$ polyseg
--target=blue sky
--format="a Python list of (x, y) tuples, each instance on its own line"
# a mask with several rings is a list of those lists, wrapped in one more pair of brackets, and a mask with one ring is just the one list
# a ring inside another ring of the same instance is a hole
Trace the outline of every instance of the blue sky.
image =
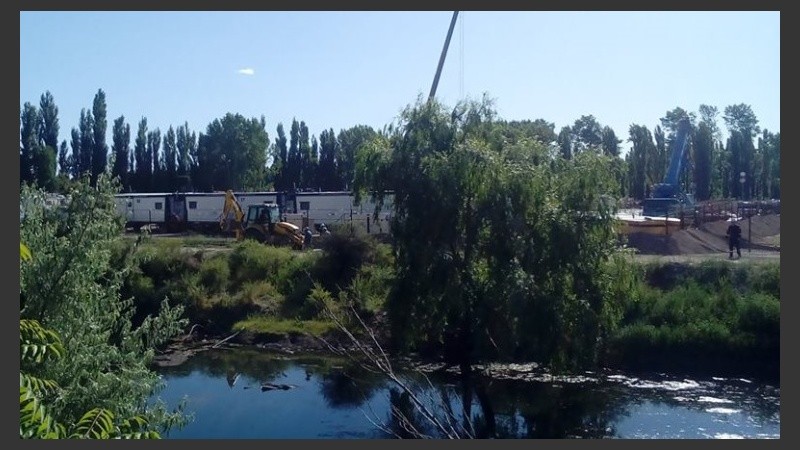
[[(364, 124), (379, 128), (395, 120), (402, 108), (429, 93), (452, 12), (20, 12), (20, 106), (28, 102), (38, 105), (40, 96), (49, 89), (59, 109), (60, 139), (69, 141), (70, 129), (77, 126), (81, 108), (90, 108), (98, 88), (106, 92), (110, 146), (112, 121), (123, 114), (135, 135), (139, 120), (146, 116), (150, 129), (187, 124), (199, 133), (212, 121), (230, 112), (250, 117), (265, 116), (272, 141), (279, 121), (288, 129), (293, 117), (306, 122), (312, 134)], [(631, 123), (654, 128), (667, 111), (679, 106), (695, 113), (701, 103), (715, 106), (722, 112), (727, 105), (750, 104), (762, 128), (780, 132), (780, 13), (765, 11), (735, 12), (580, 12), (488, 12), (468, 11), (460, 13), (437, 90), (437, 98), (452, 107), (461, 98), (478, 99), (485, 93), (494, 100), (499, 117), (511, 120), (544, 119), (560, 128), (589, 113), (625, 140)]]

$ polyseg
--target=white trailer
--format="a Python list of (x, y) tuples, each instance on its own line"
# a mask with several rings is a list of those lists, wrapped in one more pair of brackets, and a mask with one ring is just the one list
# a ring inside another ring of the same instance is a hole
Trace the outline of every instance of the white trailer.
[(297, 212), (305, 215), (311, 223), (317, 223), (321, 222), (330, 223), (337, 223), (349, 218), (353, 212), (352, 195), (346, 192), (312, 192), (308, 193), (297, 193), (295, 199)]
[(311, 192), (295, 194), (294, 202), (297, 212), (302, 218), (302, 226), (314, 227), (314, 225), (322, 223), (333, 226), (349, 226), (353, 230), (358, 229), (369, 234), (377, 234), (388, 233), (389, 212), (391, 207), (391, 196), (387, 196), (383, 209), (376, 220), (374, 216), (375, 205), (370, 198), (362, 198), (360, 203), (356, 204), (352, 193), (343, 191), (344, 192)]
[(266, 192), (233, 192), (236, 198), (245, 214), (246, 214), (250, 205), (261, 205), (267, 203), (277, 203), (278, 193), (265, 191)]
[(115, 195), (116, 209), (119, 214), (125, 218), (127, 226), (133, 227), (138, 229), (142, 226), (152, 224), (161, 224), (165, 223), (166, 215), (166, 198), (169, 194), (159, 193), (129, 193)]
[(224, 192), (215, 192), (213, 193), (185, 193), (186, 217), (187, 227), (191, 229), (206, 230), (218, 230), (221, 216), (224, 208), (225, 196)]

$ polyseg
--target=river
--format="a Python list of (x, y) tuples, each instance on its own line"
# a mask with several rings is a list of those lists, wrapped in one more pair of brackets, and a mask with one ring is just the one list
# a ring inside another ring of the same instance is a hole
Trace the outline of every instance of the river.
[[(453, 428), (477, 437), (520, 438), (618, 438), (691, 439), (780, 438), (780, 386), (752, 379), (715, 377), (686, 377), (663, 374), (637, 374), (614, 372), (588, 372), (573, 377), (556, 377), (530, 365), (480, 367), (487, 376), (477, 377), (466, 390), (454, 375), (445, 371), (398, 371), (425, 405), (432, 410), (443, 424), (451, 416)], [(410, 398), (382, 375), (369, 372), (348, 361), (320, 356), (288, 356), (251, 349), (226, 349), (201, 352), (179, 366), (158, 368), (165, 385), (155, 396), (171, 408), (185, 401), (185, 411), (193, 416), (189, 423), (162, 436), (168, 439), (365, 439), (413, 436), (391, 410), (403, 412), (416, 432), (435, 437), (442, 437), (411, 405)]]

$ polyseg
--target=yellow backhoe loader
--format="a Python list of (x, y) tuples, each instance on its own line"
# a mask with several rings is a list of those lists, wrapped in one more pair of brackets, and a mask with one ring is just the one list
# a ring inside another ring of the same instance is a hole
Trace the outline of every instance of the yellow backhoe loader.
[(222, 214), (220, 218), (220, 227), (225, 231), (233, 231), (237, 240), (250, 239), (263, 243), (279, 246), (287, 245), (299, 251), (303, 248), (304, 239), (299, 227), (291, 223), (280, 221), (280, 217), (278, 205), (274, 203), (266, 203), (258, 205), (249, 205), (246, 215), (232, 191), (228, 189), (225, 196), (225, 201)]

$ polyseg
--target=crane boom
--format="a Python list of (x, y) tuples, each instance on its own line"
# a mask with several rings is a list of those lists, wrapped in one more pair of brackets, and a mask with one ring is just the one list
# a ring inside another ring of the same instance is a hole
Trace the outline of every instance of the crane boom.
[(652, 195), (644, 200), (643, 209), (643, 216), (669, 216), (677, 206), (690, 206), (694, 203), (692, 198), (681, 191), (679, 184), (680, 174), (688, 145), (688, 137), (691, 126), (688, 118), (683, 118), (679, 122), (675, 138), (673, 142), (669, 168), (662, 183), (653, 186)]
[(679, 122), (671, 158), (669, 169), (663, 182), (667, 184), (677, 185), (679, 181), (679, 176), (688, 143), (688, 136), (690, 125), (688, 119), (684, 118)]
[(452, 17), (450, 25), (439, 61), (433, 82), (430, 92), (428, 101), (430, 102), (435, 96), (436, 91), (443, 66), (456, 21), (458, 15), (458, 11), (454, 11), (453, 17)]

